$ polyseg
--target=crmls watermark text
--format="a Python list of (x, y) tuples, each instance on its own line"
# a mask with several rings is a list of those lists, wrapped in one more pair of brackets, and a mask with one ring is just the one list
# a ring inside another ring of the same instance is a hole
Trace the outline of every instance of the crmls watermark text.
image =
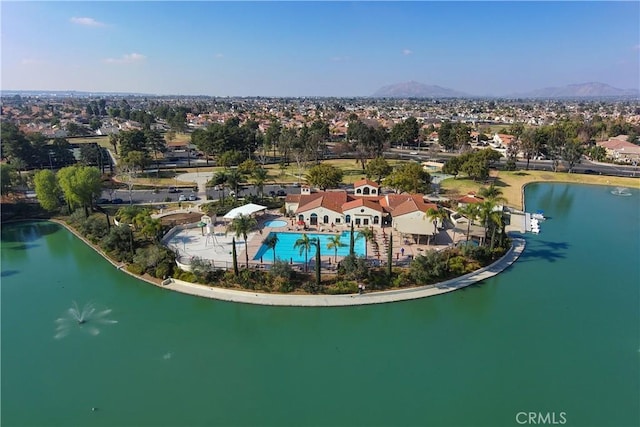
[(518, 412), (516, 415), (516, 422), (521, 425), (563, 425), (567, 423), (566, 412)]

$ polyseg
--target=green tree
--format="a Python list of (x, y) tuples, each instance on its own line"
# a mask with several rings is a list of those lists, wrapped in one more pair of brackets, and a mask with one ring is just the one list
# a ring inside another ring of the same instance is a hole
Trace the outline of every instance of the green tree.
[(478, 216), (480, 212), (479, 206), (474, 203), (469, 203), (458, 208), (458, 213), (464, 216), (467, 220), (467, 228), (466, 241), (468, 242), (470, 239), (470, 228), (471, 224)]
[(5, 164), (0, 164), (0, 194), (4, 195), (8, 194), (11, 190), (16, 177), (16, 172), (12, 165)]
[(606, 152), (605, 148), (601, 146), (595, 145), (588, 150), (588, 154), (590, 158), (596, 161), (603, 162), (606, 158)]
[(279, 240), (279, 239), (276, 233), (270, 233), (262, 242), (265, 246), (268, 249), (272, 249), (273, 253), (273, 259), (274, 263), (277, 259), (276, 254), (276, 246)]
[(146, 143), (146, 147), (149, 152), (153, 153), (153, 157), (156, 164), (157, 176), (159, 176), (159, 172), (160, 168), (158, 155), (167, 152), (168, 148), (167, 147), (166, 141), (159, 131), (155, 130), (145, 130)]
[(43, 208), (48, 211), (54, 211), (60, 207), (60, 199), (62, 192), (55, 175), (51, 170), (46, 169), (37, 171), (34, 177), (35, 190), (38, 201)]
[(440, 207), (430, 208), (425, 212), (425, 218), (431, 220), (433, 224), (434, 230), (434, 235), (437, 234), (437, 226), (439, 221), (443, 225), (446, 220), (449, 216), (448, 212)]
[(393, 234), (391, 233), (390, 232), (389, 239), (387, 255), (387, 276), (389, 281), (391, 281), (392, 276), (393, 254)]
[(321, 253), (320, 242), (318, 238), (314, 238), (313, 240), (316, 247), (315, 260), (315, 290), (320, 289), (321, 283)]
[(393, 169), (386, 160), (382, 157), (377, 157), (367, 163), (366, 170), (366, 177), (373, 179), (380, 185), (383, 179), (387, 177), (391, 173)]
[(363, 229), (358, 231), (358, 234), (355, 240), (363, 238), (365, 241), (365, 260), (368, 256), (368, 242), (373, 241), (375, 240), (376, 234), (375, 230), (371, 227), (367, 228), (363, 228)]
[(126, 158), (129, 152), (136, 151), (140, 152), (147, 153), (147, 136), (144, 131), (140, 130), (133, 130), (131, 131), (123, 131), (118, 135), (118, 139), (120, 147), (120, 155), (122, 158)]
[(350, 257), (355, 255), (355, 239), (354, 226), (353, 222), (351, 222), (350, 233), (349, 253)]
[(337, 263), (337, 253), (339, 249), (339, 248), (348, 246), (344, 243), (342, 243), (340, 239), (342, 237), (339, 235), (333, 235), (329, 237), (327, 245), (327, 249), (331, 250), (332, 248), (334, 251), (334, 262)]
[(540, 147), (539, 146), (538, 138), (536, 138), (536, 130), (532, 129), (525, 129), (522, 134), (520, 138), (520, 149), (522, 153), (527, 162), (525, 170), (529, 170), (530, 159), (537, 155)]
[(310, 169), (307, 175), (307, 181), (310, 185), (319, 187), (324, 190), (337, 187), (342, 181), (343, 175), (343, 171), (331, 165), (323, 163), (315, 166)]
[(234, 275), (237, 277), (239, 273), (237, 255), (235, 237), (233, 237), (232, 240), (232, 260)]
[(246, 268), (248, 268), (248, 253), (247, 234), (257, 226), (257, 221), (253, 217), (240, 214), (240, 215), (233, 219), (229, 225), (228, 230), (233, 232), (236, 238), (242, 236), (244, 240)]
[(429, 193), (431, 176), (426, 172), (420, 164), (413, 162), (410, 163), (405, 163), (391, 173), (385, 180), (385, 184), (398, 192), (419, 193)]
[(310, 239), (306, 233), (302, 235), (302, 237), (296, 240), (294, 244), (294, 249), (299, 249), (301, 255), (304, 251), (305, 257), (305, 272), (309, 271), (308, 270), (308, 253), (313, 243), (313, 239)]
[(252, 174), (254, 183), (257, 188), (259, 194), (261, 199), (264, 198), (264, 185), (268, 177), (268, 171), (262, 167), (257, 167)]
[(242, 180), (242, 176), (238, 170), (236, 169), (232, 169), (227, 175), (227, 184), (233, 189), (234, 193), (234, 198), (237, 202), (238, 196), (238, 189), (240, 184)]
[(83, 207), (87, 217), (97, 195), (101, 193), (102, 184), (100, 172), (97, 168), (84, 166), (69, 166), (59, 170), (57, 174), (58, 181), (70, 211), (76, 206)]
[(579, 163), (582, 156), (584, 152), (584, 148), (580, 142), (576, 140), (567, 140), (564, 144), (562, 151), (562, 159), (567, 163), (568, 167), (568, 173), (572, 173), (575, 164)]

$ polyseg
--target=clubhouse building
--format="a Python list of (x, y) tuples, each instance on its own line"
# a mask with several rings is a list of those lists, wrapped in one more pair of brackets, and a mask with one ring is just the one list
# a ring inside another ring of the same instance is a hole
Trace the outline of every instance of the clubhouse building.
[(431, 235), (437, 232), (432, 221), (426, 217), (426, 213), (429, 208), (436, 208), (435, 204), (424, 201), (424, 196), (420, 194), (380, 194), (380, 188), (377, 183), (368, 179), (363, 179), (354, 183), (353, 193), (342, 190), (314, 191), (308, 186), (301, 187), (301, 194), (289, 194), (285, 200), (285, 208), (288, 215), (296, 218), (300, 225), (315, 227), (328, 227), (352, 224), (356, 227), (390, 227), (401, 233), (418, 236)]

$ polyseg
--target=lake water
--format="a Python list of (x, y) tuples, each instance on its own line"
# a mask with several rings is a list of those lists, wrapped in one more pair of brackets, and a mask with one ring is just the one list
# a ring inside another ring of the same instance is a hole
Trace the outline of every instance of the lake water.
[[(636, 189), (630, 197), (617, 197), (607, 187), (549, 184), (528, 186), (526, 196), (528, 211), (543, 210), (550, 219), (542, 223), (540, 235), (527, 235), (527, 247), (521, 258), (505, 272), (475, 287), (432, 298), (383, 305), (336, 308), (296, 308), (252, 306), (197, 298), (161, 290), (123, 274), (64, 229), (50, 223), (27, 223), (2, 226), (1, 426), (184, 426), (197, 425), (298, 426), (303, 425), (360, 426), (515, 426), (518, 412), (564, 413), (569, 426), (636, 426), (640, 419), (640, 238), (640, 197)], [(81, 310), (89, 302), (96, 309), (82, 325), (70, 320), (74, 300)], [(63, 324), (67, 335), (54, 339)]]

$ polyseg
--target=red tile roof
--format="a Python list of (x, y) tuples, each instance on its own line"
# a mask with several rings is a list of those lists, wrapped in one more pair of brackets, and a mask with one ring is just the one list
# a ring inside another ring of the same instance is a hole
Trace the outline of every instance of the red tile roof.
[(371, 180), (367, 178), (363, 178), (363, 179), (357, 181), (353, 183), (354, 188), (361, 187), (359, 186), (368, 185), (377, 188), (379, 188), (379, 186), (376, 182)]

